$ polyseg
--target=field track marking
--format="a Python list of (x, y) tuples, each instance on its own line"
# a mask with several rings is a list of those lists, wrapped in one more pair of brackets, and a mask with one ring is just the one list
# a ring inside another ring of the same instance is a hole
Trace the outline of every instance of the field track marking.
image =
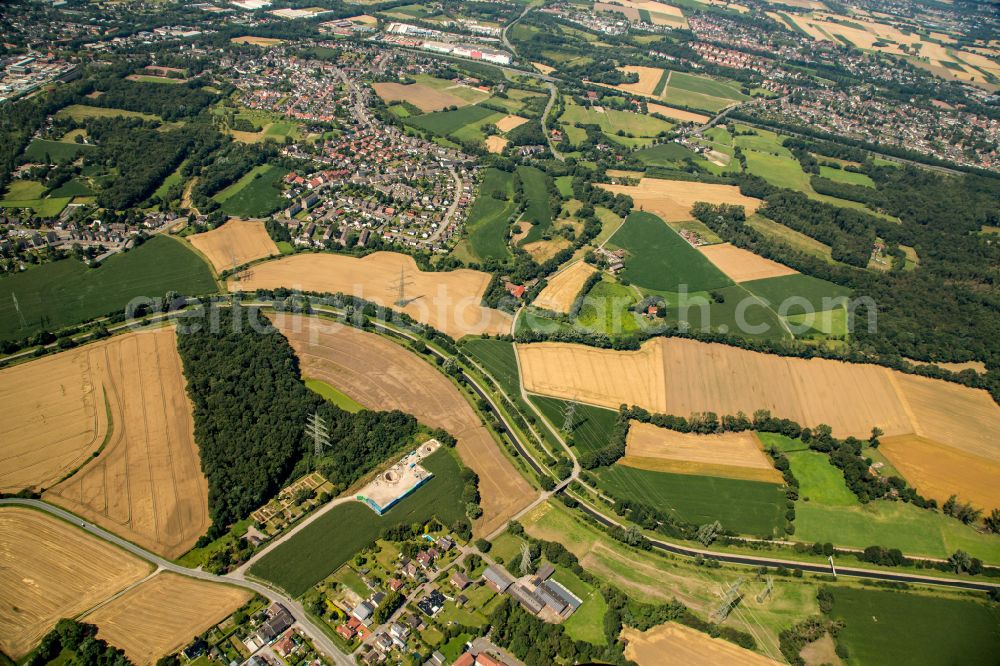
[(673, 72), (673, 70), (668, 70), (667, 79), (659, 99), (664, 100), (668, 93)]
[(914, 434), (923, 436), (923, 432), (921, 432), (920, 422), (917, 418), (907, 398), (905, 393), (899, 383), (894, 370), (886, 368), (884, 370), (905, 413), (910, 421)]

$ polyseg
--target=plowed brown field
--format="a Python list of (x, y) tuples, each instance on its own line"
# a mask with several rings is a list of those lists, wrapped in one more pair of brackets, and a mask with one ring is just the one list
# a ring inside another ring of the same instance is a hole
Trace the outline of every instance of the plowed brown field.
[(222, 226), (207, 232), (190, 236), (187, 240), (207, 257), (217, 272), (230, 269), (256, 259), (280, 254), (279, 250), (267, 232), (262, 221), (233, 219)]
[(706, 435), (683, 433), (640, 422), (633, 422), (629, 429), (625, 456), (619, 464), (650, 470), (687, 474), (721, 476), (732, 478), (782, 483), (783, 479), (763, 451), (760, 442), (752, 432), (729, 433)]
[(475, 534), (489, 534), (534, 500), (535, 492), (503, 454), (472, 408), (449, 380), (412, 352), (377, 335), (314, 317), (274, 315), (275, 324), (289, 340), (300, 359), (303, 375), (324, 381), (371, 409), (385, 410), (398, 409), (412, 414), (420, 421), (432, 427), (442, 427), (458, 439), (457, 450), (464, 463), (479, 475), (484, 515), (474, 525)]
[(86, 616), (83, 621), (98, 626), (98, 637), (123, 650), (135, 664), (153, 664), (160, 657), (170, 654), (189, 643), (194, 637), (221, 621), (234, 612), (252, 597), (252, 593), (246, 590), (221, 584), (206, 582), (167, 572), (163, 572), (132, 589)]
[(524, 385), (528, 391), (615, 408), (624, 403), (642, 406), (652, 411), (687, 416), (696, 412), (712, 411), (720, 414), (751, 413), (760, 408), (810, 427), (826, 422), (840, 436), (868, 437), (873, 426), (879, 426), (887, 436), (915, 433), (968, 453), (1000, 461), (1000, 409), (986, 392), (938, 380), (907, 375), (875, 365), (853, 364), (830, 360), (781, 357), (722, 345), (675, 338), (660, 338), (646, 342), (639, 351), (615, 351), (563, 343), (517, 345)]
[[(418, 321), (425, 323), (457, 339), (468, 334), (509, 334), (512, 320), (509, 314), (481, 306), (481, 300), (492, 276), (486, 273), (465, 269), (443, 272), (421, 272), (411, 256), (390, 252), (377, 252), (360, 259), (336, 254), (300, 254), (255, 265), (250, 276), (229, 283), (230, 291), (285, 288), (319, 292), (340, 292), (369, 300), (383, 306), (403, 311)], [(397, 305), (401, 277), (404, 283), (404, 306)]]
[(666, 221), (679, 221), (691, 219), (691, 211), (693, 204), (700, 201), (715, 204), (731, 204), (744, 206), (748, 216), (756, 211), (760, 204), (760, 200), (742, 195), (737, 186), (643, 178), (638, 185), (625, 185), (597, 184), (602, 188), (616, 194), (625, 194), (631, 196), (638, 210), (654, 213)]
[(207, 482), (201, 471), (199, 453), (193, 437), (192, 409), (188, 399), (173, 327), (154, 330), (120, 336), (79, 350), (87, 354), (87, 364), (107, 395), (112, 415), (111, 435), (100, 455), (71, 477), (47, 491), (43, 498), (82, 516), (123, 537), (170, 559), (185, 553), (209, 527)]
[(92, 367), (91, 357), (104, 343), (60, 353), (0, 371), (0, 465), (0, 491), (11, 492), (30, 487), (44, 488), (56, 483), (64, 476), (89, 460), (102, 443), (107, 429), (107, 413), (100, 369)]
[(597, 269), (583, 261), (577, 261), (548, 280), (547, 284), (538, 295), (531, 305), (558, 313), (568, 313), (581, 289), (588, 279)]
[(733, 664), (744, 666), (775, 666), (781, 663), (721, 639), (711, 637), (707, 634), (674, 622), (669, 622), (642, 633), (626, 626), (621, 637), (627, 642), (625, 656), (641, 666), (729, 666)]
[(727, 243), (698, 246), (697, 249), (728, 277), (737, 283), (753, 280), (797, 274), (797, 271), (789, 267)]
[(0, 627), (0, 649), (15, 660), (21, 658), (62, 618), (75, 616), (152, 572), (151, 566), (123, 550), (106, 543), (63, 521), (38, 511), (17, 507), (2, 507), (0, 511)]

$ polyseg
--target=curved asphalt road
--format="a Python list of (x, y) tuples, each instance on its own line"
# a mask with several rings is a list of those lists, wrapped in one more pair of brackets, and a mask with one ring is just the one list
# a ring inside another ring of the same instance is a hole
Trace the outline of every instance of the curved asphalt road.
[(0, 505), (25, 506), (43, 511), (64, 520), (105, 541), (109, 542), (154, 565), (160, 570), (215, 583), (222, 583), (249, 589), (274, 602), (282, 603), (289, 610), (320, 652), (338, 666), (355, 666), (355, 662), (352, 658), (340, 651), (321, 629), (310, 620), (301, 604), (274, 589), (253, 581), (218, 575), (177, 565), (105, 530), (65, 510), (40, 500), (15, 498), (0, 499)]

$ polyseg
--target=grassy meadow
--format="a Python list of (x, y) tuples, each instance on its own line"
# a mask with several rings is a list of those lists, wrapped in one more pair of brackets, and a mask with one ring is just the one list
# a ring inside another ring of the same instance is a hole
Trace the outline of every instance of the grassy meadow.
[[(20, 339), (45, 330), (54, 330), (86, 321), (113, 311), (121, 311), (133, 299), (139, 297), (161, 297), (171, 290), (187, 295), (202, 295), (216, 292), (218, 288), (207, 264), (195, 253), (176, 240), (159, 236), (128, 252), (111, 256), (99, 268), (90, 268), (75, 259), (66, 259), (32, 268), (24, 272), (0, 278), (0, 340)], [(20, 316), (14, 308), (14, 296), (20, 308)]]
[(442, 449), (427, 457), (422, 464), (435, 475), (416, 491), (402, 500), (381, 517), (361, 502), (349, 502), (330, 510), (291, 538), (276, 547), (250, 568), (249, 574), (277, 585), (294, 597), (300, 596), (313, 585), (330, 575), (359, 550), (375, 542), (383, 530), (392, 526), (426, 521), (436, 516), (445, 525), (465, 516), (461, 499), (463, 483), (459, 474), (460, 466), (454, 454), (449, 449)]

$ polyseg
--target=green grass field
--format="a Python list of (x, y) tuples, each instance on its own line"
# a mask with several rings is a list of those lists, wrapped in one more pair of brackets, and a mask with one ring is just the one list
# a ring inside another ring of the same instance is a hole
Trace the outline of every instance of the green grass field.
[(821, 176), (832, 180), (848, 184), (864, 186), (874, 188), (875, 186), (874, 182), (868, 175), (825, 166), (820, 166), (820, 173)]
[(45, 185), (37, 181), (29, 180), (17, 179), (11, 181), (3, 197), (3, 201), (19, 201), (39, 199), (44, 195), (46, 189)]
[(886, 590), (851, 588), (835, 588), (832, 616), (846, 623), (837, 640), (847, 647), (850, 662), (867, 666), (894, 666), (901, 663), (910, 666), (934, 666), (942, 664), (960, 664), (964, 666), (995, 665), (1000, 654), (1000, 608), (972, 600), (946, 598)]
[(678, 88), (692, 92), (735, 101), (749, 98), (740, 91), (737, 84), (719, 81), (701, 76), (674, 71), (670, 76), (670, 88)]
[(762, 234), (772, 239), (781, 241), (793, 248), (824, 260), (829, 263), (837, 263), (832, 258), (832, 252), (829, 246), (806, 235), (771, 220), (759, 214), (755, 214), (748, 217), (747, 224)]
[[(514, 210), (514, 205), (511, 199), (513, 193), (512, 174), (501, 170), (489, 168), (485, 172), (479, 195), (470, 209), (466, 225), (469, 244), (474, 255), (481, 260), (492, 258), (501, 260), (510, 256), (506, 238), (508, 227), (507, 221)], [(505, 202), (493, 197), (493, 192), (501, 192), (508, 198)]]
[(522, 244), (541, 240), (544, 233), (551, 228), (553, 217), (546, 181), (550, 177), (538, 168), (527, 166), (518, 166), (517, 171), (522, 183), (524, 194), (528, 203), (521, 220), (532, 223), (532, 228), (522, 240)]
[(86, 152), (94, 150), (95, 146), (88, 144), (78, 144), (74, 142), (68, 142), (34, 139), (25, 150), (24, 156), (34, 161), (45, 161), (47, 156), (54, 163), (70, 162)]
[[(841, 304), (840, 298), (850, 297), (850, 289), (821, 279), (801, 274), (796, 274), (746, 282), (741, 285), (754, 294), (763, 298), (770, 302), (773, 308), (777, 309), (784, 300), (789, 298), (805, 299), (816, 312), (829, 310)], [(801, 314), (805, 309), (805, 304), (790, 304), (786, 310), (789, 315)]]
[(638, 151), (633, 155), (648, 166), (671, 167), (675, 167), (681, 165), (686, 158), (692, 159), (696, 158), (696, 154), (686, 147), (676, 143), (671, 142), (667, 143), (655, 145)]
[(977, 533), (973, 528), (941, 514), (901, 502), (878, 500), (862, 505), (847, 487), (842, 474), (822, 453), (811, 451), (800, 441), (769, 433), (759, 433), (759, 437), (766, 446), (774, 446), (786, 452), (794, 474), (800, 483), (800, 499), (796, 502), (795, 539), (806, 543), (831, 542), (838, 546), (857, 548), (879, 545), (889, 548), (898, 548), (906, 554), (945, 558), (959, 548), (989, 563), (1000, 563), (1000, 536)]
[(774, 310), (761, 303), (741, 285), (732, 285), (707, 292), (695, 292), (688, 295), (656, 292), (657, 296), (663, 298), (667, 308), (665, 320), (673, 324), (685, 323), (695, 330), (720, 332), (740, 335), (745, 338), (788, 338), (792, 337)]
[(830, 464), (828, 457), (822, 453), (810, 450), (803, 442), (775, 433), (756, 433), (766, 448), (774, 447), (780, 450), (788, 457), (792, 472), (799, 483), (800, 496), (803, 501), (815, 502), (833, 506), (859, 506), (857, 498), (847, 487), (844, 481), (842, 472)]
[(604, 631), (604, 616), (608, 610), (606, 602), (598, 589), (582, 580), (571, 571), (560, 567), (552, 578), (584, 602), (563, 625), (568, 635), (575, 640), (580, 640), (597, 645), (605, 645), (607, 641)]
[(91, 196), (95, 193), (90, 189), (86, 183), (74, 178), (68, 181), (51, 192), (49, 196), (53, 198), (84, 196)]
[(640, 317), (629, 309), (638, 301), (638, 297), (633, 289), (605, 279), (593, 286), (586, 296), (575, 323), (586, 330), (605, 335), (626, 335), (641, 330)]
[(281, 195), (280, 181), (289, 171), (274, 165), (266, 164), (255, 167), (236, 182), (213, 196), (227, 214), (239, 217), (258, 217), (266, 215), (280, 208), (286, 202)]
[(607, 108), (602, 112), (580, 106), (568, 101), (563, 114), (560, 117), (560, 122), (571, 125), (577, 123), (598, 125), (603, 132), (609, 135), (614, 135), (620, 130), (638, 137), (654, 137), (673, 128), (673, 124), (651, 116)]
[(512, 343), (504, 340), (470, 338), (462, 343), (461, 347), (462, 351), (477, 361), (497, 382), (506, 394), (512, 397), (520, 395), (520, 382), (516, 356)]
[(678, 293), (684, 284), (688, 291), (704, 291), (732, 285), (731, 281), (702, 254), (685, 241), (681, 236), (655, 215), (643, 212), (634, 212), (611, 238), (610, 243), (628, 251), (622, 276), (637, 286), (658, 291)]
[[(606, 446), (617, 420), (618, 412), (611, 410), (578, 403), (575, 407), (573, 426), (569, 434), (563, 433), (563, 437), (581, 453), (593, 451)], [(530, 400), (556, 429), (561, 429), (564, 424), (566, 411), (570, 402), (559, 399), (531, 394)]]
[(321, 396), (329, 402), (344, 410), (352, 413), (356, 413), (364, 409), (362, 405), (324, 381), (313, 379), (305, 379), (304, 382), (309, 389)]
[(80, 120), (91, 117), (111, 117), (120, 116), (141, 118), (147, 120), (161, 120), (158, 116), (151, 114), (104, 107), (97, 107), (80, 104), (74, 104), (63, 108), (56, 113), (56, 117), (69, 117), (75, 120)]
[[(0, 339), (19, 339), (44, 330), (53, 330), (86, 321), (113, 311), (120, 311), (133, 299), (141, 296), (160, 297), (172, 290), (189, 296), (216, 293), (217, 287), (208, 265), (196, 254), (174, 239), (156, 236), (139, 247), (122, 254), (111, 256), (100, 268), (92, 269), (71, 258), (44, 265), (7, 277), (0, 278)], [(20, 309), (20, 317), (14, 307), (15, 295)]]
[(572, 197), (573, 193), (572, 184), (573, 176), (560, 176), (555, 178), (556, 187), (562, 196), (567, 197)]
[(405, 122), (409, 125), (441, 135), (451, 135), (468, 126), (473, 126), (477, 131), (480, 125), (489, 121), (489, 116), (497, 116), (498, 120), (500, 115), (493, 111), (479, 106), (471, 105), (452, 111), (444, 111), (434, 112), (406, 119)]
[(285, 542), (277, 546), (250, 568), (249, 573), (277, 585), (294, 597), (300, 596), (312, 586), (328, 576), (361, 549), (375, 542), (383, 530), (392, 526), (426, 521), (435, 516), (446, 525), (464, 516), (464, 505), (461, 500), (463, 483), (459, 474), (460, 467), (456, 457), (450, 450), (442, 449), (425, 459), (423, 465), (435, 475), (415, 492), (402, 500), (381, 517), (364, 504), (356, 502), (347, 503), (330, 510)]
[(725, 529), (748, 535), (767, 536), (782, 534), (785, 523), (785, 496), (779, 484), (714, 477), (657, 472), (616, 465), (599, 470), (598, 475), (600, 488), (614, 497), (633, 499), (667, 512), (682, 520), (698, 525), (718, 520)]

